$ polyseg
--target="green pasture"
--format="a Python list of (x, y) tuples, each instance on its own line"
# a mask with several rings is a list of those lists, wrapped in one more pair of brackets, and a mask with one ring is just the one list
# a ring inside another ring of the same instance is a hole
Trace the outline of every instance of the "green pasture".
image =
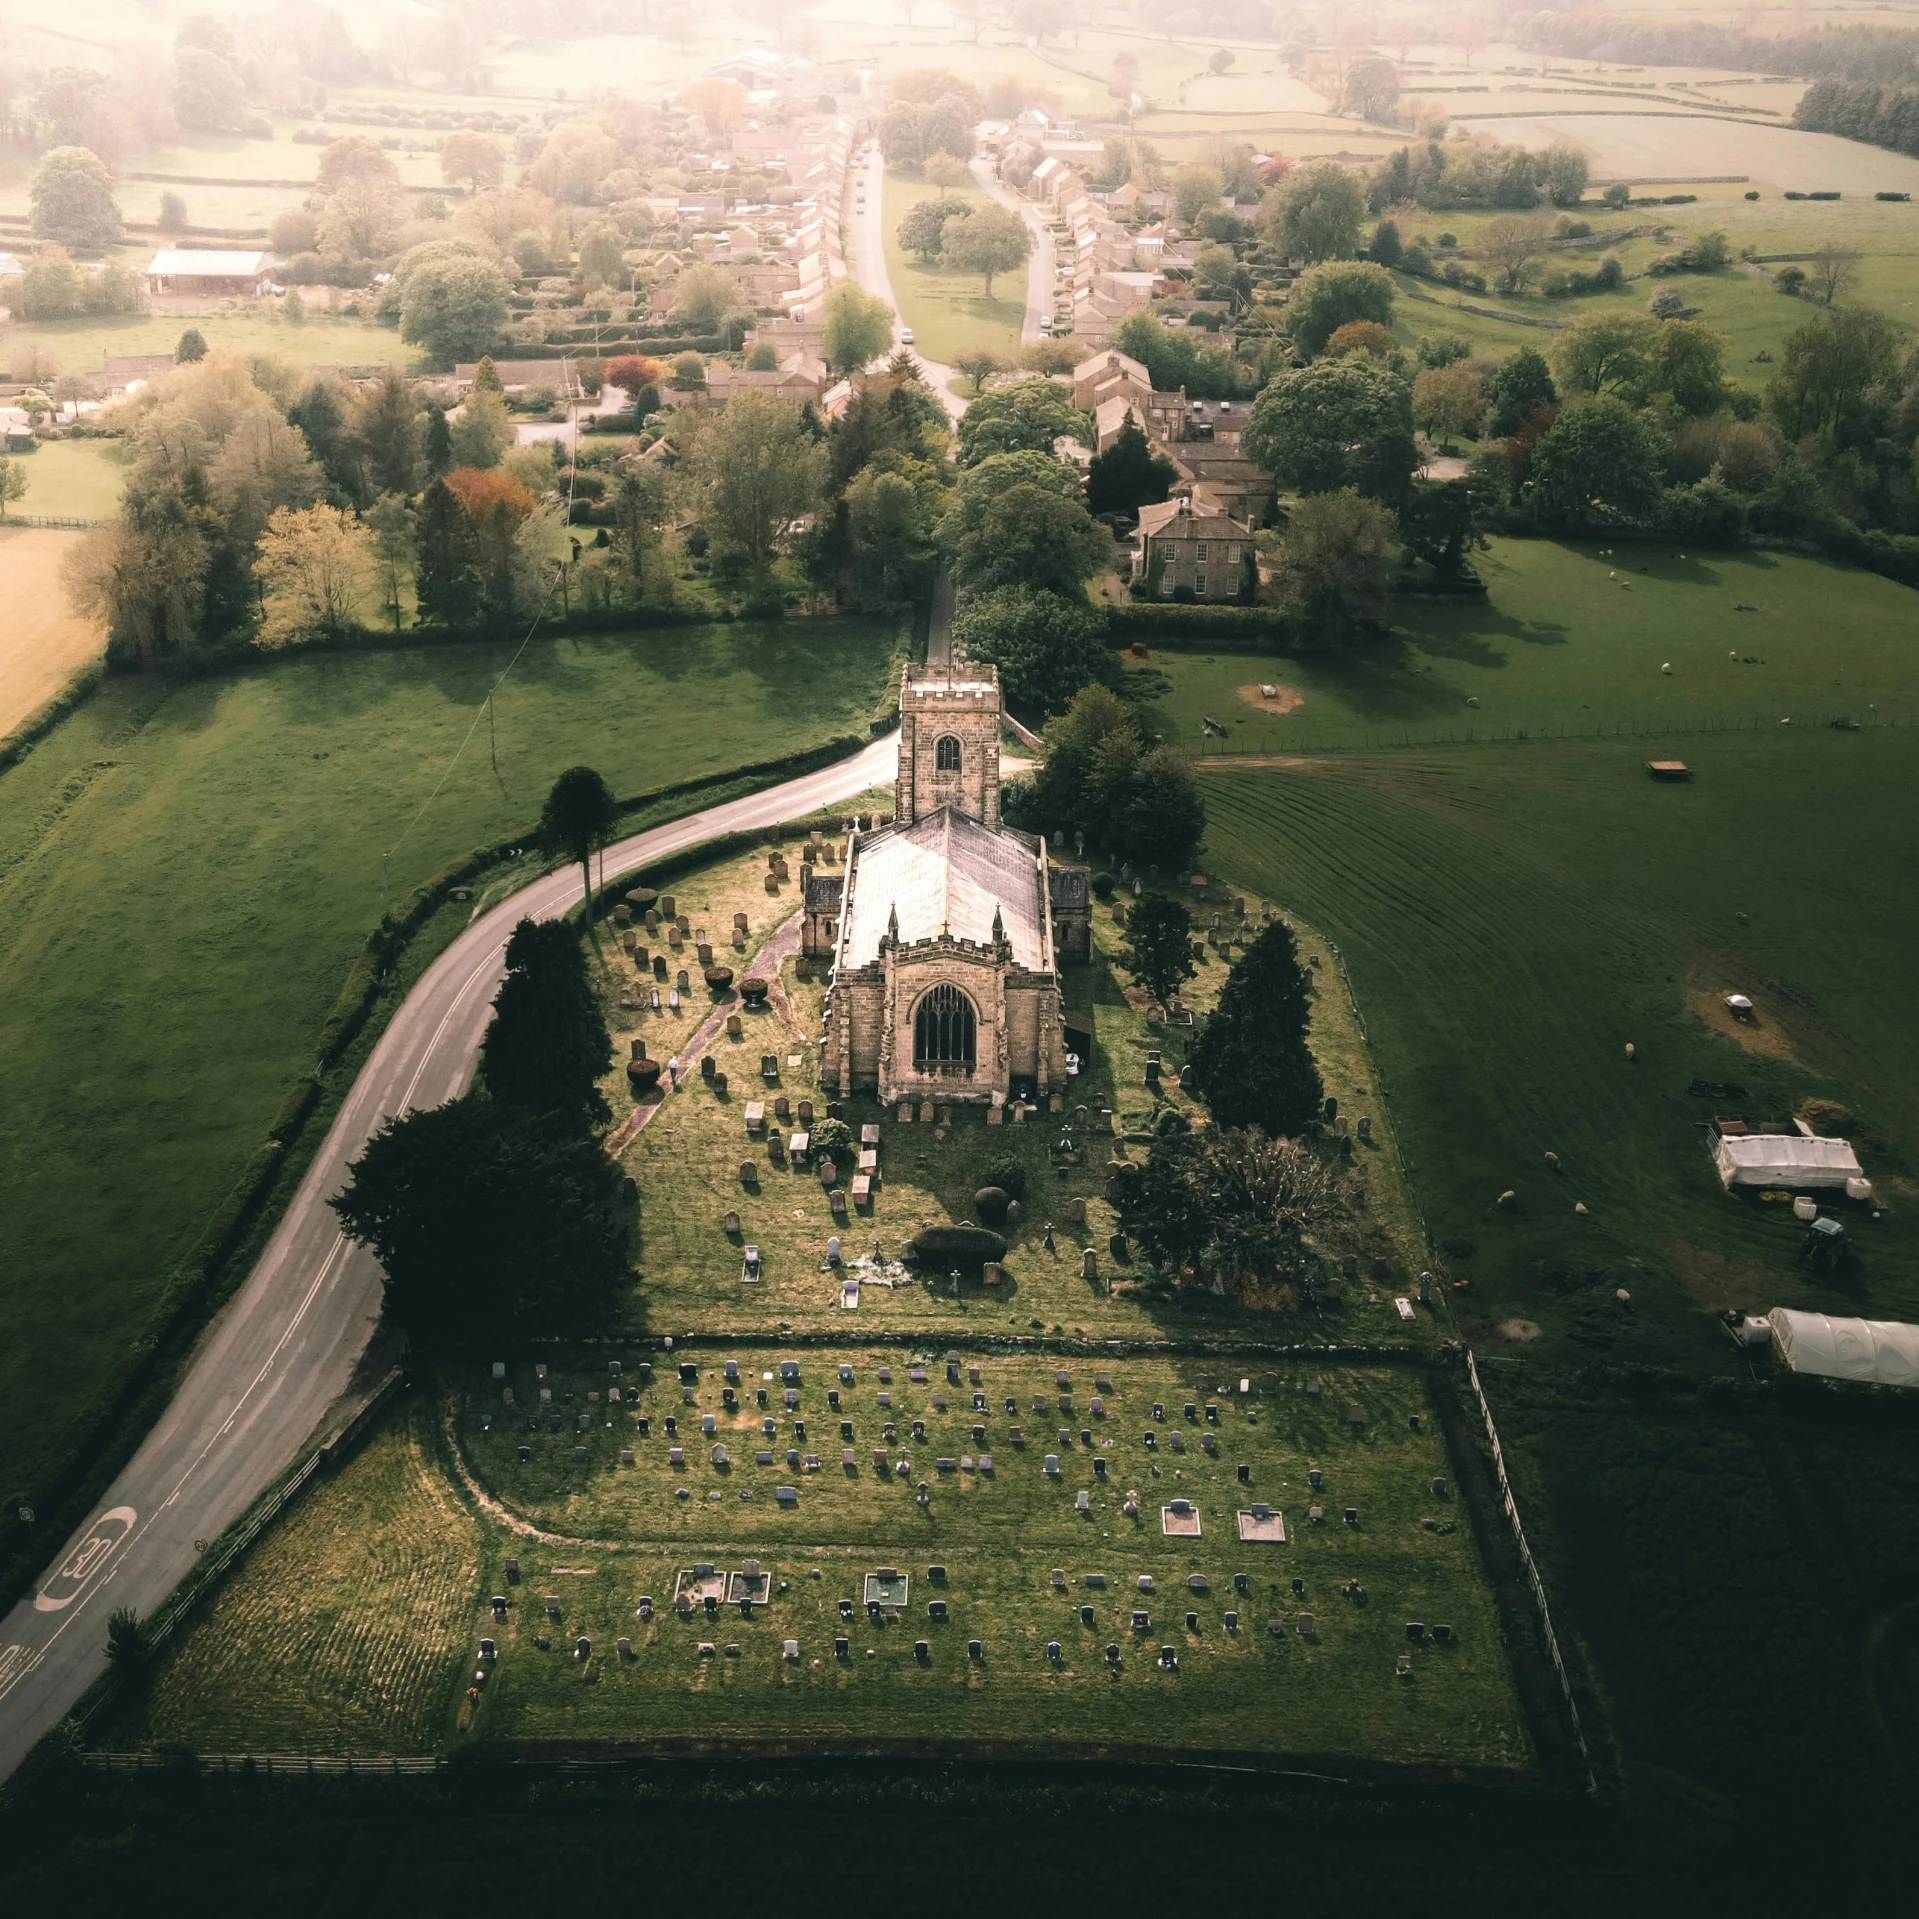
[[(796, 1162), (786, 1148), (803, 1100), (825, 1116), (818, 1047), (826, 969), (788, 958), (778, 970), (787, 1003), (743, 1012), (740, 1040), (718, 1031), (706, 1048), (728, 1083), (722, 1093), (685, 1057), (681, 1085), (621, 1153), (642, 1194), (636, 1293), (628, 1325), (662, 1332), (692, 1325), (739, 1336), (776, 1323), (818, 1332), (876, 1323), (892, 1328), (1142, 1337), (1192, 1324), (1194, 1314), (1271, 1338), (1274, 1325), (1393, 1345), (1406, 1337), (1391, 1300), (1411, 1288), (1423, 1251), (1397, 1160), (1384, 1139), (1358, 1154), (1367, 1203), (1339, 1243), (1366, 1276), (1318, 1321), (1275, 1319), (1271, 1311), (1161, 1293), (1107, 1247), (1117, 1220), (1104, 1194), (1109, 1160), (1139, 1155), (1152, 1116), (1165, 1103), (1191, 1110), (1176, 1084), (1193, 1028), (1153, 1025), (1129, 999), (1118, 961), (1124, 934), (1111, 907), (1095, 907), (1095, 959), (1063, 968), (1068, 1015), (1093, 1031), (1093, 1056), (1062, 1092), (1062, 1112), (991, 1126), (981, 1109), (956, 1106), (931, 1124), (859, 1095), (841, 1105), (852, 1129), (877, 1124), (880, 1180), (865, 1208), (852, 1206), (850, 1155), (836, 1168), (848, 1210), (837, 1218), (813, 1166)], [(712, 1007), (690, 945), (675, 954), (661, 933), (637, 929), (635, 958), (612, 956), (603, 995), (619, 1058), (605, 1085), (618, 1130), (634, 1110), (623, 1067), (635, 1039), (656, 1062), (685, 1054), (687, 1036)], [(717, 958), (742, 978), (773, 971), (757, 957), (765, 935), (797, 911), (797, 876), (774, 897), (764, 893), (765, 855), (755, 853), (670, 882), (677, 909), (712, 934)], [(997, 1161), (1011, 1157), (1024, 1170), (1025, 1192), (1000, 1281), (919, 1274), (899, 1263), (899, 1246), (925, 1223), (975, 1220), (974, 1196)], [(1357, 1020), (1321, 938), (1300, 927), (1302, 954), (1319, 969), (1312, 1042), (1328, 1089), (1353, 1113), (1372, 1110), (1373, 1070)], [(1186, 998), (1200, 1015), (1214, 1004), (1233, 949), (1208, 946)], [(827, 1239), (837, 1236), (862, 1289), (856, 1322), (840, 1307), (842, 1273), (826, 1267)], [(1197, 931), (1219, 910), (1228, 933), (1237, 929), (1230, 888), (1219, 882), (1191, 900)], [(692, 989), (680, 1011), (648, 1005), (659, 958), (670, 982), (685, 969)], [(1144, 1078), (1148, 1048), (1162, 1051), (1166, 1089), (1156, 1097)], [(724, 942), (736, 911), (747, 912), (751, 931), (740, 953)], [(743, 1279), (744, 1245), (760, 1247), (762, 1278)], [(1083, 1278), (1081, 1248), (1097, 1249), (1099, 1277)], [(747, 1102), (764, 1104), (764, 1130), (748, 1132)], [(779, 1078), (763, 1083), (760, 1062), (770, 1054)], [(784, 1096), (792, 1116), (782, 1125), (773, 1104)]]
[[(1511, 1315), (1543, 1329), (1558, 1350), (1696, 1363), (1713, 1351), (1709, 1310), (1787, 1305), (1907, 1318), (1919, 1313), (1919, 1245), (1905, 1207), (1919, 1163), (1919, 1031), (1905, 986), (1915, 921), (1910, 819), (1919, 775), (1906, 731), (1798, 732), (1510, 744), (1327, 758), (1269, 771), (1207, 775), (1211, 853), (1309, 915), (1339, 944), (1354, 980), (1418, 1194), (1448, 1264), (1471, 1285), (1457, 1303), (1487, 1331)], [(1726, 1197), (1707, 1156), (1706, 1122), (1724, 1112), (1779, 1126), (1810, 1096), (1840, 1102), (1889, 1214), (1845, 1207), (1857, 1267), (1823, 1282), (1796, 1263), (1802, 1233), (1785, 1208)], [(1652, 782), (1643, 760), (1682, 751), (1695, 775), (1684, 787)], [(1717, 1004), (1731, 990), (1755, 999), (1756, 1023), (1737, 1027)], [(1695, 1080), (1731, 1090), (1693, 1097)]]
[(119, 458), (122, 443), (113, 440), (75, 440), (41, 442), (30, 456), (21, 456), (20, 463), (28, 481), (28, 492), (10, 509), (15, 515), (101, 519), (113, 516), (125, 483), (125, 468)]
[(619, 793), (635, 793), (864, 729), (894, 645), (883, 623), (712, 626), (534, 643), (436, 798), (421, 812), (514, 649), (511, 642), (290, 657), (201, 678), (116, 677), (0, 780), (0, 1070), (10, 1091), (0, 1131), (0, 1179), (10, 1196), (0, 1231), (0, 1263), (17, 1278), (0, 1299), (0, 1378), (21, 1409), (8, 1455), (7, 1488), (28, 1494), (70, 1441), (66, 1420), (136, 1343), (167, 1273), (235, 1179), (312, 1048), (355, 952), (381, 913), (381, 855), (390, 849), (394, 903), (456, 857), (531, 824), (556, 773), (583, 760), (599, 766)]
[[(667, 1354), (617, 1409), (600, 1398), (607, 1368), (508, 1366), (508, 1388), (475, 1376), (461, 1397), (457, 1438), (475, 1476), (516, 1527), (493, 1523), (486, 1588), (510, 1599), (503, 1623), (481, 1606), (471, 1630), (501, 1647), (472, 1730), (512, 1740), (843, 1742), (901, 1750), (925, 1738), (1098, 1751), (1241, 1750), (1519, 1770), (1529, 1757), (1488, 1589), (1450, 1487), (1451, 1466), (1417, 1369), (1159, 1358), (1093, 1363), (1034, 1355), (966, 1355), (962, 1384), (949, 1384), (937, 1338), (921, 1349), (805, 1348), (790, 1409), (775, 1347), (700, 1352), (690, 1405)], [(736, 1571), (749, 1556), (774, 1575), (769, 1605), (682, 1618), (672, 1608), (677, 1573), (701, 1562)], [(864, 1575), (883, 1566), (909, 1577), (902, 1617), (872, 1624), (864, 1608)], [(1453, 1625), (1456, 1644), (1418, 1647), (1411, 1679), (1394, 1674), (1408, 1618)], [(1241, 1543), (1234, 1515), (1258, 1499), (1283, 1513), (1285, 1543)], [(1160, 1509), (1178, 1496), (1199, 1508), (1200, 1537), (1166, 1537)], [(740, 1366), (735, 1408), (724, 1405), (723, 1357)], [(1177, 1673), (1153, 1663), (1165, 1644), (1178, 1649)], [(1122, 1646), (1120, 1671), (1107, 1670), (1106, 1643)], [(1364, 1585), (1364, 1603), (1340, 1596), (1348, 1579)]]
[(99, 376), (106, 356), (172, 353), (185, 330), (197, 328), (212, 348), (242, 353), (270, 355), (298, 366), (364, 366), (406, 362), (411, 356), (396, 329), (362, 321), (317, 317), (297, 325), (263, 313), (151, 314), (36, 322), (13, 333), (0, 358), (29, 341), (51, 352), (62, 370)]
[[(1010, 360), (1017, 355), (1025, 308), (1026, 272), (996, 274), (994, 298), (984, 297), (982, 276), (919, 263), (919, 256), (901, 250), (896, 239), (897, 226), (917, 200), (938, 198), (938, 190), (922, 181), (887, 172), (882, 195), (882, 219), (887, 270), (903, 323), (914, 331), (916, 347), (929, 358), (944, 363), (968, 347), (985, 347)], [(992, 203), (978, 187), (949, 188), (946, 196), (978, 207)]]
[[(1863, 724), (1906, 724), (1919, 715), (1912, 653), (1912, 592), (1883, 578), (1816, 560), (1761, 552), (1705, 553), (1652, 544), (1500, 539), (1474, 559), (1489, 590), (1486, 600), (1455, 605), (1398, 600), (1390, 638), (1364, 647), (1275, 655), (1153, 651), (1149, 666), (1171, 685), (1149, 712), (1166, 742), (1192, 752), (1241, 754), (1509, 738), (1748, 729), (1768, 734), (1819, 727), (1842, 715)], [(1301, 700), (1283, 714), (1257, 694), (1265, 683)], [(1208, 716), (1228, 728), (1224, 741), (1204, 736)]]

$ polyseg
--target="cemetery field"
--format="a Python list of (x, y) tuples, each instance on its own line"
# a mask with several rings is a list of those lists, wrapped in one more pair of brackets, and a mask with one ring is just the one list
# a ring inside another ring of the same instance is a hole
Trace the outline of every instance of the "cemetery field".
[[(1018, 355), (1025, 306), (1026, 270), (996, 274), (992, 299), (985, 297), (983, 276), (921, 263), (918, 255), (901, 250), (896, 238), (897, 226), (917, 201), (939, 198), (938, 190), (923, 181), (889, 172), (885, 175), (881, 214), (887, 271), (903, 324), (914, 331), (917, 350), (933, 360), (950, 363), (953, 355), (971, 347), (984, 347), (1010, 361)], [(992, 204), (984, 191), (972, 185), (947, 189), (947, 197), (977, 207)]]
[[(496, 1639), (500, 1659), (461, 1733), (489, 1740), (679, 1748), (997, 1749), (1125, 1756), (1190, 1750), (1522, 1773), (1530, 1757), (1489, 1591), (1418, 1366), (1140, 1357), (1092, 1361), (969, 1351), (947, 1367), (934, 1339), (923, 1347), (691, 1348), (692, 1381), (662, 1352), (617, 1409), (599, 1397), (606, 1361), (546, 1371), (515, 1360), (504, 1388), (480, 1369), (458, 1397), (457, 1444), (486, 1501), (485, 1584), (508, 1602), (497, 1623), (483, 1600), (470, 1631)], [(676, 1614), (675, 1591), (699, 1565), (737, 1573), (748, 1558), (767, 1569), (766, 1604)], [(1258, 1502), (1280, 1512), (1285, 1539), (1242, 1540), (1237, 1515)], [(867, 1577), (885, 1567), (908, 1579), (879, 1620), (866, 1612)], [(1168, 1535), (1162, 1509), (1181, 1498), (1197, 1511), (1198, 1536)], [(1407, 1620), (1450, 1626), (1449, 1643), (1409, 1643)]]
[(423, 814), (513, 648), (510, 642), (287, 657), (197, 679), (118, 675), (0, 779), (0, 1068), (20, 1123), (0, 1126), (0, 1180), (10, 1196), (0, 1228), (0, 1265), (26, 1278), (0, 1296), (0, 1376), (19, 1413), (0, 1491), (28, 1499), (71, 1443), (70, 1425), (104, 1378), (136, 1349), (168, 1273), (231, 1187), (312, 1050), (358, 948), (380, 916), (382, 853), (388, 852), (394, 902), (468, 851), (527, 829), (559, 770), (587, 760), (627, 795), (865, 731), (895, 644), (889, 624), (853, 620), (768, 626), (741, 623), (535, 642)]
[(334, 1476), (318, 1478), (252, 1550), (240, 1574), (223, 1586), (167, 1654), (146, 1698), (118, 1711), (102, 1737), (212, 1751), (409, 1753), (440, 1748), (451, 1730), (469, 1647), (484, 1531), (441, 1471), (431, 1404), (419, 1395), (405, 1402)]
[[(1171, 682), (1151, 716), (1169, 744), (1198, 753), (1258, 754), (1409, 743), (1571, 736), (1603, 730), (1673, 733), (1721, 727), (1787, 735), (1846, 715), (1864, 725), (1904, 725), (1919, 716), (1919, 675), (1909, 643), (1913, 593), (1887, 579), (1815, 559), (1753, 551), (1684, 553), (1667, 546), (1499, 539), (1475, 560), (1489, 596), (1455, 604), (1398, 601), (1388, 639), (1347, 649), (1268, 655), (1157, 650), (1145, 665)], [(1204, 735), (1205, 716), (1229, 729), (1223, 742)], [(1284, 689), (1276, 702), (1257, 694), (1262, 683)]]
[[(1176, 1084), (1193, 1028), (1150, 1026), (1117, 969), (1123, 932), (1111, 905), (1095, 907), (1095, 960), (1064, 969), (1068, 1017), (1093, 1033), (1087, 1070), (1068, 1082), (1062, 1109), (993, 1127), (978, 1109), (952, 1108), (945, 1123), (905, 1120), (867, 1096), (843, 1103), (849, 1127), (876, 1126), (879, 1181), (867, 1206), (850, 1201), (851, 1155), (839, 1155), (837, 1191), (850, 1202), (838, 1216), (813, 1169), (787, 1150), (789, 1135), (805, 1128), (800, 1102), (825, 1117), (818, 1048), (826, 968), (797, 961), (798, 852), (788, 848), (790, 883), (766, 894), (767, 855), (758, 851), (661, 884), (738, 978), (775, 976), (760, 946), (776, 928), (783, 1002), (739, 1011), (741, 1038), (728, 1038), (690, 942), (676, 954), (663, 931), (635, 928), (632, 960), (611, 940), (604, 996), (618, 1057), (605, 1085), (623, 1163), (642, 1194), (637, 1285), (628, 1323), (633, 1330), (759, 1332), (772, 1323), (819, 1332), (875, 1322), (889, 1329), (1145, 1337), (1168, 1325), (1237, 1324), (1258, 1338), (1428, 1342), (1437, 1332), (1429, 1318), (1405, 1328), (1391, 1300), (1413, 1289), (1424, 1245), (1389, 1136), (1355, 1146), (1353, 1185), (1362, 1202), (1340, 1240), (1356, 1278), (1318, 1316), (1167, 1293), (1108, 1247), (1117, 1220), (1105, 1196), (1108, 1161), (1144, 1153), (1147, 1128), (1158, 1106), (1192, 1107)], [(900, 1245), (924, 1224), (975, 1220), (974, 1195), (1009, 1160), (1023, 1188), (1002, 1277), (926, 1275), (899, 1263)], [(1312, 1042), (1328, 1089), (1353, 1116), (1376, 1112), (1373, 1065), (1329, 947), (1305, 925), (1296, 932), (1317, 984)], [(638, 1133), (624, 1066), (636, 1039), (658, 1063), (682, 1055), (682, 1080)], [(1198, 1014), (1213, 1005), (1230, 961), (1210, 943), (1187, 993)], [(1233, 890), (1218, 882), (1191, 902), (1198, 932), (1218, 913), (1234, 931)], [(697, 1024), (710, 1020), (711, 1084), (686, 1048)], [(752, 927), (741, 953), (724, 940), (738, 911)], [(1163, 1092), (1146, 1084), (1148, 1049), (1162, 1052)], [(840, 1304), (847, 1276), (860, 1280), (856, 1322)], [(761, 1278), (744, 1278), (745, 1245), (760, 1248)], [(840, 1237), (847, 1270), (827, 1267), (827, 1240)], [(682, 970), (689, 989), (679, 1010), (669, 1003)], [(1095, 1248), (1097, 1276), (1083, 1276), (1084, 1247)]]

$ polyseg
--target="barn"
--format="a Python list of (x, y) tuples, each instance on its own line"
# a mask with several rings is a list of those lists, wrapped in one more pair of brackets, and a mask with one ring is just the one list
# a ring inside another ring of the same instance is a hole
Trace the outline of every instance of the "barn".
[(273, 255), (263, 251), (164, 248), (155, 254), (145, 271), (150, 294), (207, 297), (263, 294), (272, 283)]

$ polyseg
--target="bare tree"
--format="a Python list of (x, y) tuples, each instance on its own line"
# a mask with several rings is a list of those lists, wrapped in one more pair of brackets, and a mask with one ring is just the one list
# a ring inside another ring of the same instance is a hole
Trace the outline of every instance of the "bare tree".
[(1479, 238), (1479, 255), (1498, 270), (1501, 291), (1521, 292), (1537, 275), (1552, 235), (1552, 224), (1539, 215), (1503, 215), (1489, 222)]
[(1839, 248), (1828, 244), (1814, 252), (1811, 257), (1810, 279), (1816, 294), (1822, 304), (1832, 307), (1841, 295), (1849, 290), (1857, 279), (1862, 257), (1859, 252)]

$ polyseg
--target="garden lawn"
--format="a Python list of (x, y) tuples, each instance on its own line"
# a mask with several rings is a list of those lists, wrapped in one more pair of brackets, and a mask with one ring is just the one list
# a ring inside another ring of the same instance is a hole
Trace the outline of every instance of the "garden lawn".
[(395, 329), (358, 321), (315, 318), (297, 326), (263, 314), (203, 314), (160, 313), (36, 322), (14, 331), (6, 353), (29, 341), (52, 353), (62, 370), (99, 376), (106, 356), (172, 353), (186, 329), (197, 328), (212, 348), (241, 353), (268, 355), (299, 366), (375, 367), (389, 363), (406, 364), (413, 356)]
[(555, 775), (581, 760), (594, 764), (628, 795), (864, 731), (892, 654), (893, 631), (878, 622), (675, 628), (633, 636), (539, 641), (529, 648), (438, 796), (427, 803), (513, 649), (508, 642), (289, 657), (199, 679), (115, 678), (0, 780), (0, 1074), (9, 1092), (0, 1121), (0, 1267), (13, 1276), (0, 1297), (0, 1384), (15, 1415), (1, 1492), (29, 1496), (72, 1439), (65, 1422), (137, 1345), (165, 1276), (230, 1187), (313, 1048), (353, 956), (381, 913), (381, 854), (390, 850), (393, 903), (458, 856), (530, 826)]
[[(916, 348), (929, 359), (950, 364), (956, 354), (969, 348), (987, 348), (1011, 362), (1018, 354), (1025, 308), (1026, 270), (995, 275), (993, 298), (984, 297), (982, 275), (921, 264), (919, 256), (900, 249), (896, 236), (898, 225), (916, 201), (939, 198), (938, 190), (924, 181), (900, 176), (889, 170), (884, 179), (882, 220), (887, 270), (903, 324), (914, 331)], [(978, 208), (993, 204), (981, 188), (966, 186), (948, 189), (946, 197)]]
[[(1848, 716), (1862, 724), (1905, 724), (1919, 716), (1919, 665), (1911, 647), (1912, 591), (1872, 574), (1817, 560), (1759, 552), (1686, 552), (1656, 544), (1501, 539), (1474, 560), (1489, 590), (1486, 600), (1448, 604), (1396, 601), (1388, 640), (1340, 650), (1258, 655), (1153, 650), (1150, 668), (1172, 683), (1150, 714), (1168, 743), (1193, 752), (1261, 753), (1497, 738), (1747, 729), (1776, 733)], [(1228, 728), (1224, 741), (1206, 739), (1204, 716)], [(1277, 703), (1258, 696), (1261, 683), (1286, 689)]]
[[(748, 1346), (698, 1352), (690, 1405), (667, 1355), (617, 1409), (593, 1397), (608, 1384), (603, 1356), (574, 1368), (510, 1362), (505, 1387), (475, 1375), (458, 1410), (459, 1444), (495, 1507), (485, 1590), (509, 1597), (505, 1621), (477, 1609), (472, 1632), (497, 1638), (501, 1661), (471, 1724), (482, 1736), (541, 1741), (836, 1743), (905, 1752), (924, 1739), (1114, 1754), (1217, 1750), (1510, 1770), (1530, 1758), (1486, 1580), (1456, 1502), (1431, 1487), (1454, 1473), (1419, 1368), (1161, 1357), (1098, 1361), (968, 1352), (955, 1385), (932, 1338), (922, 1349), (799, 1349), (797, 1385), (777, 1375), (793, 1349)], [(774, 1575), (768, 1606), (681, 1618), (673, 1609), (676, 1575), (700, 1562), (735, 1570), (749, 1556)], [(901, 1618), (869, 1624), (863, 1580), (883, 1566), (910, 1578)], [(1257, 1499), (1284, 1514), (1284, 1543), (1241, 1543), (1234, 1515)], [(1415, 1647), (1412, 1679), (1394, 1676), (1408, 1618), (1453, 1626), (1454, 1645)], [(1200, 1537), (1167, 1537), (1160, 1508), (1177, 1496), (1199, 1508)], [(726, 1358), (740, 1367), (735, 1407), (724, 1405)], [(1177, 1649), (1177, 1673), (1155, 1666), (1159, 1646)], [(1346, 1579), (1363, 1583), (1364, 1603), (1340, 1596)]]
[[(118, 440), (76, 439), (41, 443), (31, 455), (21, 457), (20, 465), (28, 480), (28, 492), (8, 510), (15, 516), (71, 518), (93, 520), (108, 518), (116, 512), (125, 482), (126, 468), (118, 456), (123, 444)], [(4, 560), (0, 560), (0, 587), (8, 584)]]

